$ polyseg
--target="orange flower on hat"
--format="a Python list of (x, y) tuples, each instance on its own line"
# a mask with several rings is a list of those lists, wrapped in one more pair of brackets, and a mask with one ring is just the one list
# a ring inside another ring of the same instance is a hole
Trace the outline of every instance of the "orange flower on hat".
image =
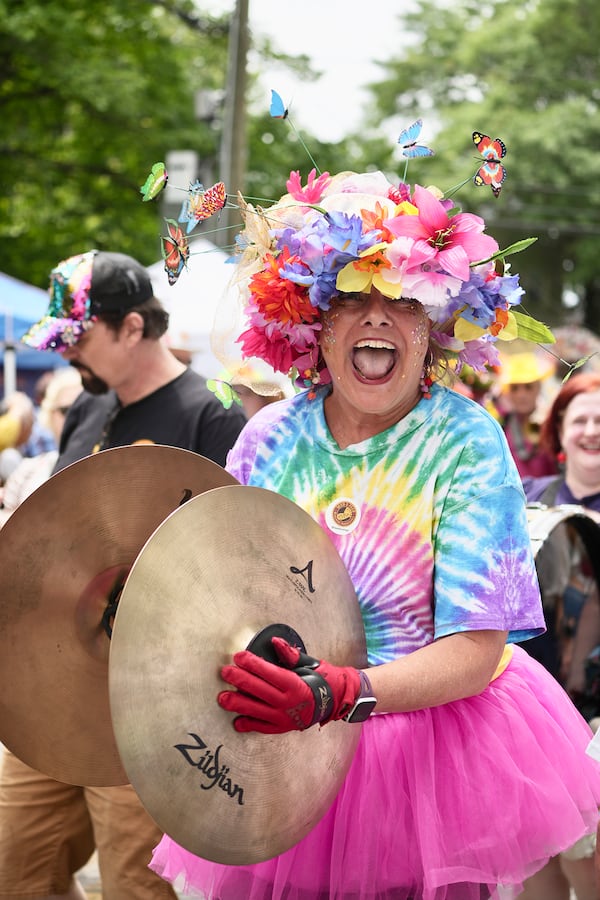
[[(361, 210), (361, 216), (363, 224), (363, 233), (376, 230), (380, 231), (382, 241), (390, 243), (394, 240), (395, 236), (387, 227), (385, 221), (388, 217), (388, 210), (381, 203), (376, 202), (374, 210), (365, 209)], [(419, 211), (415, 209), (415, 214)]]
[(489, 328), (491, 334), (495, 336), (499, 334), (508, 324), (509, 320), (509, 314), (508, 309), (504, 309), (500, 307), (495, 309), (495, 320)]
[(319, 310), (311, 305), (307, 288), (281, 276), (279, 271), (285, 263), (302, 263), (299, 258), (291, 256), (288, 248), (284, 247), (281, 253), (276, 257), (268, 252), (263, 259), (266, 265), (261, 271), (252, 276), (250, 283), (250, 292), (257, 308), (268, 322), (277, 322), (282, 326), (314, 323), (319, 317)]

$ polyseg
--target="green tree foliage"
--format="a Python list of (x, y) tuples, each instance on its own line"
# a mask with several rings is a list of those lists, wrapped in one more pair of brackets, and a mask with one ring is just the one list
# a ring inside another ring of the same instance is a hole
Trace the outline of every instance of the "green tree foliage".
[(175, 4), (131, 0), (125, 3), (108, 0), (44, 0), (0, 0), (0, 144), (2, 159), (2, 191), (0, 197), (0, 231), (3, 247), (2, 270), (45, 288), (50, 268), (65, 256), (94, 247), (127, 251), (148, 264), (160, 256), (161, 221), (158, 206), (141, 202), (140, 187), (154, 162), (163, 159), (170, 148), (191, 148), (201, 156), (215, 156), (216, 130), (194, 118), (194, 95), (199, 88), (222, 89), (226, 67), (227, 23), (210, 17), (197, 17), (193, 3), (181, 0)]
[[(457, 196), (462, 206), (483, 213), (501, 246), (531, 234), (538, 237), (538, 244), (514, 260), (514, 268), (519, 270), (533, 311), (555, 325), (564, 315), (560, 300), (563, 286), (572, 286), (582, 294), (586, 325), (600, 331), (600, 278), (597, 249), (600, 221), (597, 204), (600, 198), (600, 117), (597, 112), (600, 99), (600, 6), (592, 0), (495, 0), (485, 2), (418, 0), (413, 12), (406, 15), (401, 55), (386, 66), (386, 77), (373, 87), (374, 103), (373, 123), (385, 116), (422, 116), (435, 134), (431, 141), (437, 156), (430, 161), (427, 180), (445, 188), (467, 180)], [(477, 130), (505, 141), (507, 178), (498, 200), (487, 187), (475, 187), (471, 179), (478, 165), (470, 134)]]
[[(220, 142), (227, 74), (229, 17), (217, 18), (203, 14), (193, 0), (47, 0), (0, 0), (0, 148), (2, 159), (0, 225), (3, 249), (2, 271), (45, 288), (50, 270), (63, 257), (95, 247), (131, 253), (147, 265), (161, 257), (160, 235), (165, 233), (163, 197), (144, 203), (139, 190), (155, 161), (164, 161), (169, 150), (195, 150), (203, 169), (219, 177)], [(255, 112), (247, 118), (247, 174), (244, 185), (226, 185), (234, 196), (239, 187), (250, 196), (274, 200), (284, 192), (288, 172), (298, 169), (305, 180), (315, 160), (321, 171), (363, 167), (365, 149), (356, 139), (328, 145), (301, 131), (301, 141), (288, 121), (269, 116), (270, 95), (260, 97), (251, 72), (248, 106)], [(259, 35), (252, 34), (251, 65), (260, 66), (264, 58), (272, 59), (304, 79), (316, 77), (305, 56), (289, 57)], [(201, 121), (196, 115), (195, 98), (200, 90), (217, 99), (213, 116)], [(220, 222), (212, 218), (194, 232), (213, 239)]]

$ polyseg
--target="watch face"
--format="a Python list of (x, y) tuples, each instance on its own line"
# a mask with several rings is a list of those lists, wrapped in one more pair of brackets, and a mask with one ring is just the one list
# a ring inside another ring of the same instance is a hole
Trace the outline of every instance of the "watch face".
[(377, 703), (376, 699), (369, 697), (359, 698), (354, 707), (345, 720), (349, 723), (357, 723), (364, 722), (372, 713)]

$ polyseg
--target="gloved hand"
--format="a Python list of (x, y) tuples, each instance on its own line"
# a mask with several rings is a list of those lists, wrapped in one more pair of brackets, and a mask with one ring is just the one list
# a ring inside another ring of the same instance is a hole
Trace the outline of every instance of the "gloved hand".
[(224, 709), (238, 714), (233, 723), (237, 732), (258, 732), (266, 734), (284, 733), (295, 730), (303, 730), (317, 723), (323, 724), (343, 717), (353, 707), (361, 688), (359, 671), (351, 667), (339, 667), (309, 656), (279, 637), (272, 637), (272, 644), (282, 665), (275, 665), (247, 650), (236, 653), (233, 658), (235, 664), (223, 666), (221, 673), (224, 680), (239, 690), (235, 691), (225, 690), (218, 695), (218, 703)]

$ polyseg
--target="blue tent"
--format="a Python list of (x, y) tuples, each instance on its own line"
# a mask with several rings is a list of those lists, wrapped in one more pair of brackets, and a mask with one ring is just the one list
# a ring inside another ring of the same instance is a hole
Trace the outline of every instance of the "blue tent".
[(32, 324), (39, 320), (47, 310), (49, 299), (46, 291), (0, 272), (0, 365), (5, 363), (5, 348), (8, 344), (7, 359), (13, 348), (16, 366), (19, 370), (48, 370), (64, 364), (59, 354), (34, 350), (23, 344), (20, 340)]

